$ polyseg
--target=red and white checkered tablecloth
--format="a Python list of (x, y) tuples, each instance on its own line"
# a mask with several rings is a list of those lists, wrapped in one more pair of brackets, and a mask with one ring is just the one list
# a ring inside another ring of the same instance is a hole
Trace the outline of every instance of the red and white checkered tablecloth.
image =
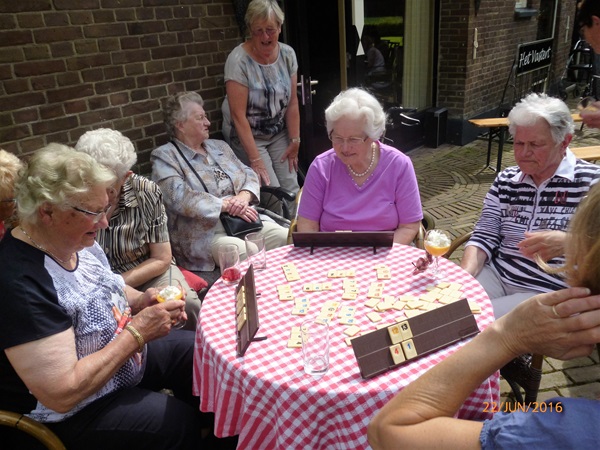
[[(306, 317), (317, 316), (324, 301), (331, 300), (359, 307), (355, 316), (363, 334), (377, 328), (365, 315), (372, 310), (363, 304), (371, 282), (377, 281), (375, 264), (386, 264), (391, 270), (393, 279), (385, 281), (384, 295), (425, 294), (427, 286), (436, 283), (425, 273), (413, 274), (412, 262), (426, 253), (413, 247), (395, 245), (391, 248), (378, 248), (376, 255), (370, 247), (337, 248), (325, 247), (316, 248), (311, 256), (309, 248), (282, 247), (268, 252), (268, 269), (255, 273), (260, 327), (257, 336), (267, 336), (268, 340), (252, 342), (243, 357), (236, 356), (236, 338), (234, 286), (226, 286), (219, 279), (208, 293), (203, 303), (196, 339), (194, 363), (194, 393), (200, 397), (200, 410), (215, 413), (215, 433), (218, 437), (239, 435), (238, 449), (344, 449), (353, 450), (369, 448), (366, 433), (367, 425), (376, 412), (402, 388), (464, 344), (464, 340), (368, 380), (362, 379), (352, 348), (346, 345), (343, 332), (347, 327), (334, 320), (330, 324), (331, 338), (330, 369), (322, 378), (314, 378), (304, 373), (301, 348), (287, 348), (291, 326), (299, 326)], [(481, 306), (482, 313), (475, 316), (481, 331), (494, 320), (491, 303), (479, 283), (453, 262), (440, 258), (440, 267), (446, 272), (445, 280), (460, 283), (465, 296)], [(486, 402), (499, 402), (499, 381), (497, 373), (483, 383), (465, 402), (457, 417), (479, 420), (492, 417), (484, 411)], [(332, 269), (343, 270), (354, 269), (361, 293), (356, 300), (341, 300), (342, 278), (327, 279), (327, 272)], [(279, 301), (276, 286), (289, 283), (296, 297), (307, 296), (311, 300), (308, 316), (292, 316), (293, 301)], [(303, 292), (304, 283), (333, 281), (333, 290), (321, 292)], [(281, 268), (285, 262), (294, 262), (302, 279), (288, 283)], [(384, 323), (396, 323), (403, 313), (392, 309), (381, 313)]]

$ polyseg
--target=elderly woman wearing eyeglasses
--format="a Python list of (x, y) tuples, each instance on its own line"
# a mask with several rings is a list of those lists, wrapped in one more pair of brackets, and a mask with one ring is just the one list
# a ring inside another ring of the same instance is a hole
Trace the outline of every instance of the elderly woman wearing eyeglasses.
[(340, 93), (325, 111), (327, 130), (334, 147), (315, 158), (309, 169), (304, 185), (298, 213), (298, 231), (394, 231), (394, 243), (410, 244), (418, 233), (422, 212), (418, 185), (411, 160), (400, 151), (379, 141), (385, 130), (386, 116), (377, 99), (363, 89), (353, 88)]
[[(104, 253), (95, 240), (97, 232), (108, 225), (107, 214), (110, 208), (109, 190), (116, 180), (114, 173), (86, 154), (60, 144), (51, 144), (34, 154), (16, 187), (20, 225), (7, 233), (0, 244), (0, 290), (3, 296), (0, 318), (0, 408), (25, 414), (49, 426), (69, 448), (111, 448), (194, 449), (201, 448), (199, 428), (203, 425), (197, 399), (191, 392), (194, 331), (172, 330), (173, 321), (186, 318), (184, 301), (175, 300), (157, 303), (157, 289), (151, 288), (143, 292), (126, 285), (122, 277), (112, 272)], [(158, 391), (165, 388), (172, 389), (173, 397)]]
[(7, 224), (9, 229), (12, 223), (16, 202), (14, 196), (14, 184), (18, 177), (19, 172), (24, 166), (17, 156), (4, 150), (0, 149), (0, 240), (2, 240), (7, 227)]
[(248, 6), (245, 19), (250, 38), (235, 48), (228, 57), (225, 66), (226, 98), (222, 105), (223, 119), (223, 135), (241, 161), (252, 168), (257, 174), (262, 185), (279, 186), (296, 194), (299, 189), (297, 180), (298, 156), (300, 141), (300, 120), (296, 91), (298, 63), (293, 48), (278, 41), (285, 15), (274, 0), (252, 0)]

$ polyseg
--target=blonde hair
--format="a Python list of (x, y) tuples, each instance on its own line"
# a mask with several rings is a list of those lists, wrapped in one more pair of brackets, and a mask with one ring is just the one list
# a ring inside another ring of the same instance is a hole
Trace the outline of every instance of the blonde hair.
[(562, 269), (565, 274), (567, 283), (571, 286), (589, 288), (593, 294), (600, 294), (600, 184), (596, 184), (589, 191), (587, 197), (583, 199), (576, 211), (570, 223), (566, 247), (566, 264)]
[(600, 238), (600, 183), (595, 185), (589, 190), (588, 194), (580, 203), (573, 217), (570, 222), (567, 234), (565, 257), (565, 265), (558, 267), (551, 267), (536, 254), (535, 260), (540, 267), (548, 273), (563, 275), (568, 285), (574, 287), (586, 287), (590, 289), (592, 294), (600, 294)]
[(23, 175), (16, 185), (16, 195), (20, 221), (33, 224), (37, 223), (38, 209), (45, 203), (61, 206), (66, 205), (72, 197), (87, 193), (96, 186), (102, 185), (108, 188), (117, 179), (113, 171), (96, 161), (92, 156), (61, 144), (52, 143), (34, 153)]
[(16, 182), (23, 167), (22, 161), (15, 155), (0, 148), (0, 200), (8, 200), (13, 194), (15, 182)]

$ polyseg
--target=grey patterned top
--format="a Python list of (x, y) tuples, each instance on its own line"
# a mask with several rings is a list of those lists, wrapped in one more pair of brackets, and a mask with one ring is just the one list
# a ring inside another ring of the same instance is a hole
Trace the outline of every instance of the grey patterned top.
[[(291, 77), (298, 72), (298, 64), (293, 48), (283, 43), (279, 43), (280, 50), (277, 60), (272, 64), (265, 65), (255, 62), (240, 44), (228, 56), (225, 66), (225, 81), (235, 81), (249, 88), (246, 115), (254, 136), (263, 136), (274, 135), (282, 131), (285, 126), (285, 115), (292, 95), (296, 95), (295, 89), (292, 93)], [(223, 120), (231, 123), (233, 137), (235, 130), (231, 118), (227, 97), (222, 106)]]

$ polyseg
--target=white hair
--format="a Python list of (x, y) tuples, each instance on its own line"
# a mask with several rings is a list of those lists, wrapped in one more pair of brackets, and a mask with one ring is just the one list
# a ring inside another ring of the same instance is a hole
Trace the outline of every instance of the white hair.
[(510, 134), (514, 136), (517, 126), (533, 126), (541, 119), (545, 120), (549, 125), (553, 139), (556, 144), (561, 143), (567, 135), (573, 134), (574, 130), (574, 123), (568, 106), (561, 99), (547, 96), (546, 94), (531, 93), (524, 98), (512, 108), (508, 116)]
[(386, 115), (379, 101), (372, 95), (363, 89), (357, 88), (350, 88), (337, 95), (329, 106), (325, 111), (325, 115), (328, 135), (330, 135), (333, 129), (334, 123), (343, 118), (348, 119), (364, 119), (364, 131), (370, 139), (378, 140), (385, 132), (386, 120)]
[(84, 133), (79, 139), (75, 147), (76, 150), (87, 153), (97, 160), (96, 161), (112, 170), (119, 179), (124, 177), (137, 161), (137, 155), (133, 144), (131, 140), (118, 131), (105, 128), (101, 128)]

